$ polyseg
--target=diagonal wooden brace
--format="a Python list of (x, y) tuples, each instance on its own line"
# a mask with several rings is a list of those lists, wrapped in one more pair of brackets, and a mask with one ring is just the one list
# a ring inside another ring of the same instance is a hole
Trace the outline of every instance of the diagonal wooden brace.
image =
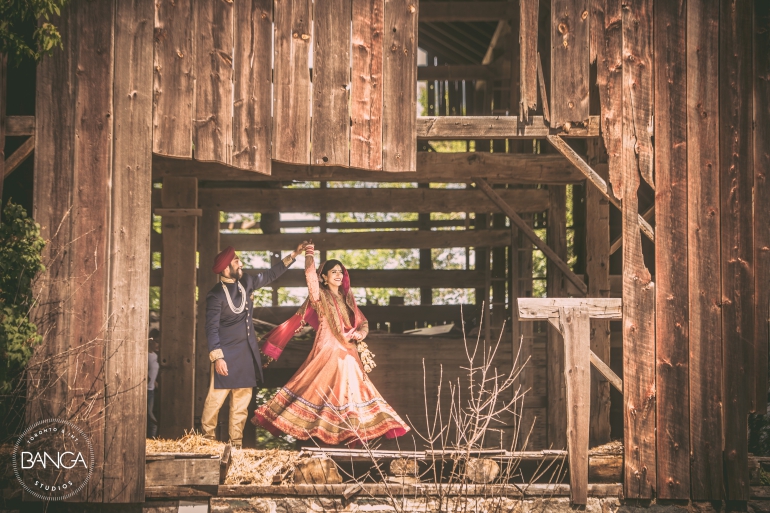
[(4, 178), (6, 178), (31, 155), (35, 147), (35, 135), (32, 135), (17, 149), (9, 157), (5, 159), (4, 168)]
[(511, 206), (506, 203), (491, 187), (486, 180), (479, 178), (475, 178), (476, 185), (480, 189), (487, 195), (494, 204), (504, 212), (524, 235), (550, 260), (551, 260), (578, 289), (582, 295), (587, 295), (587, 287), (584, 281), (573, 272), (569, 267), (522, 219)]
[[(557, 135), (546, 135), (548, 142), (583, 173), (589, 181), (595, 185), (609, 201), (619, 209), (621, 208), (620, 201), (614, 194), (606, 181), (591, 168), (580, 155), (569, 146), (564, 139)], [(650, 224), (639, 214), (638, 220), (641, 232), (654, 242), (654, 230)]]

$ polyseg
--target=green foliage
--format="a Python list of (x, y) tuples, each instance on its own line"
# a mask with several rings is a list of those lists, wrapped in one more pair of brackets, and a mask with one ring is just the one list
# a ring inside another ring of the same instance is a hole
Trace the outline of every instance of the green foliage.
[(66, 0), (0, 0), (0, 52), (8, 55), (10, 61), (17, 64), (23, 59), (28, 58), (38, 61), (44, 56), (50, 54), (55, 47), (61, 47), (62, 43), (61, 36), (56, 26), (51, 23), (51, 17), (60, 15), (61, 8), (66, 4)]
[(4, 211), (4, 221), (0, 226), (0, 350), (3, 362), (0, 366), (0, 392), (5, 393), (10, 390), (12, 381), (21, 371), (32, 356), (33, 347), (42, 341), (42, 337), (38, 335), (36, 325), (30, 322), (28, 313), (34, 301), (32, 287), (32, 282), (38, 274), (44, 270), (41, 255), (45, 243), (40, 236), (40, 227), (30, 218), (22, 207), (9, 201)]
[[(288, 435), (283, 435), (279, 437), (274, 436), (264, 428), (258, 426), (256, 429), (256, 447), (259, 449), (272, 449), (293, 450), (296, 439)], [(279, 390), (279, 388), (262, 388), (257, 391), (256, 398), (256, 408), (258, 408), (273, 398)]]

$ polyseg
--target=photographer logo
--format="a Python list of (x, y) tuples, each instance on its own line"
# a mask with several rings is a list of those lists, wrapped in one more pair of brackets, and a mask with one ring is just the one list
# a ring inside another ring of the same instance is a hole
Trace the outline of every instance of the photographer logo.
[(31, 426), (20, 436), (15, 445), (13, 455), (13, 465), (15, 475), (26, 492), (39, 499), (49, 501), (68, 499), (79, 493), (86, 485), (91, 476), (94, 465), (94, 456), (92, 444), (84, 432), (71, 422), (58, 419), (51, 419), (38, 422)]

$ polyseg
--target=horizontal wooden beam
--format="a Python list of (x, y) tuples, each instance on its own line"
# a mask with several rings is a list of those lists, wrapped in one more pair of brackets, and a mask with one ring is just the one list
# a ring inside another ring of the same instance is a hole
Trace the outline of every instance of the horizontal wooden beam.
[(476, 186), (487, 195), (494, 204), (498, 206), (528, 239), (564, 274), (566, 278), (574, 284), (584, 296), (587, 292), (587, 287), (584, 281), (574, 273), (564, 261), (558, 256), (554, 250), (541, 239), (537, 235), (529, 225), (522, 219), (511, 205), (498, 193), (503, 191), (501, 189), (495, 190), (483, 179), (476, 180)]
[(448, 22), (459, 21), (464, 22), (495, 21), (507, 19), (513, 12), (513, 7), (510, 2), (482, 1), (478, 2), (470, 1), (452, 2), (422, 2), (420, 6), (419, 23)]
[(195, 209), (191, 208), (187, 209), (177, 208), (156, 208), (153, 212), (155, 215), (165, 217), (186, 217), (190, 216), (197, 217), (201, 217), (203, 213), (202, 209)]
[(503, 247), (510, 244), (510, 230), (452, 230), (430, 231), (389, 231), (346, 233), (286, 233), (270, 235), (235, 234), (220, 234), (220, 247), (232, 246), (238, 251), (260, 251), (287, 250), (295, 248), (301, 241), (311, 239), (319, 250), (390, 249), (420, 249), (466, 247)]
[(428, 66), (419, 66), (417, 69), (417, 80), (424, 80), (428, 81), (441, 80), (455, 81), (468, 80), (490, 80), (496, 78), (499, 74), (496, 67), (492, 65), (487, 65), (473, 64), (471, 65), (450, 65)]
[(522, 184), (568, 184), (581, 182), (586, 178), (561, 155), (549, 154), (538, 155), (473, 152), (459, 153), (418, 152), (416, 173), (392, 173), (331, 166), (310, 166), (289, 164), (273, 161), (271, 176), (216, 163), (177, 159), (153, 155), (153, 178), (159, 180), (166, 176), (195, 176), (200, 181), (276, 181), (280, 182), (305, 181), (421, 182), (450, 183), (470, 182), (474, 176), (482, 177), (493, 183)]
[[(446, 219), (444, 220), (431, 220), (426, 223), (421, 221), (387, 221), (379, 222), (375, 221), (367, 222), (327, 222), (326, 225), (327, 230), (372, 230), (401, 229), (408, 228), (417, 229), (421, 227), (423, 222), (428, 227), (465, 227), (466, 219)], [(224, 222), (220, 223), (220, 229), (225, 230), (255, 230), (260, 229), (260, 223), (255, 221), (242, 221), (240, 222)], [(320, 220), (292, 220), (288, 221), (280, 221), (277, 225), (281, 228), (306, 228), (319, 227), (321, 224)], [(475, 225), (475, 219), (467, 219), (468, 223), (471, 227)]]
[[(414, 212), (422, 213), (439, 212), (499, 212), (499, 208), (492, 204), (481, 191), (473, 190), (454, 189), (380, 188), (293, 189), (230, 188), (200, 188), (198, 208), (209, 208), (229, 212)], [(546, 190), (524, 189), (508, 189), (499, 191), (505, 201), (519, 212), (542, 212), (548, 208), (548, 194)]]
[(31, 155), (35, 148), (35, 136), (32, 135), (4, 161), (4, 178), (6, 178)]
[(536, 298), (527, 297), (518, 299), (518, 316), (520, 320), (543, 320), (559, 318), (559, 308), (583, 308), (587, 310), (590, 318), (609, 319), (622, 319), (622, 299), (618, 298)]
[[(397, 322), (454, 322), (459, 325), (462, 317), (469, 319), (475, 315), (477, 308), (473, 305), (430, 305), (408, 306), (373, 306), (360, 306), (361, 311), (371, 323)], [(254, 307), (254, 318), (276, 324), (280, 324), (291, 317), (299, 308), (295, 306), (283, 306), (279, 307)]]
[[(351, 281), (354, 287), (375, 288), (417, 288), (421, 287), (436, 288), (461, 288), (472, 289), (483, 287), (485, 282), (483, 271), (449, 270), (363, 270), (349, 269)], [(270, 285), (277, 287), (306, 287), (306, 282), (304, 270), (291, 268)], [(161, 286), (161, 269), (151, 270), (151, 286)], [(266, 270), (261, 269), (244, 269), (245, 273), (253, 275)]]
[(517, 116), (442, 116), (438, 117), (417, 117), (417, 138), (432, 140), (491, 139), (518, 139), (545, 138), (549, 135), (561, 135), (565, 137), (599, 137), (599, 120), (597, 116), (590, 116), (586, 127), (574, 126), (567, 133), (563, 128), (552, 129), (545, 123), (542, 116), (531, 116), (529, 124), (521, 123)]
[(6, 116), (6, 136), (30, 136), (35, 134), (35, 116)]

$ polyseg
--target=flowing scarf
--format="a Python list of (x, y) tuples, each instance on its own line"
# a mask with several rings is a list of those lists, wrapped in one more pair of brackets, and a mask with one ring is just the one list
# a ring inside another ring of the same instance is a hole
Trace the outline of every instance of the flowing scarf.
[[(260, 344), (260, 352), (266, 357), (263, 367), (278, 359), (292, 338), (308, 325), (317, 331), (320, 323), (318, 312), (308, 297), (299, 310), (286, 321), (269, 332), (262, 340)], [(329, 292), (320, 286), (321, 274), (324, 263), (321, 264), (317, 272), (319, 281), (319, 300), (317, 304), (321, 311), (321, 315), (327, 317), (330, 326), (336, 338), (344, 343), (343, 330), (356, 329), (360, 326), (364, 318), (354, 301), (351, 301), (349, 273), (343, 265), (343, 279), (341, 287), (343, 298), (354, 314), (352, 321), (353, 327), (345, 326), (342, 316), (339, 310), (340, 305), (336, 305)], [(327, 294), (332, 302), (328, 304)]]

